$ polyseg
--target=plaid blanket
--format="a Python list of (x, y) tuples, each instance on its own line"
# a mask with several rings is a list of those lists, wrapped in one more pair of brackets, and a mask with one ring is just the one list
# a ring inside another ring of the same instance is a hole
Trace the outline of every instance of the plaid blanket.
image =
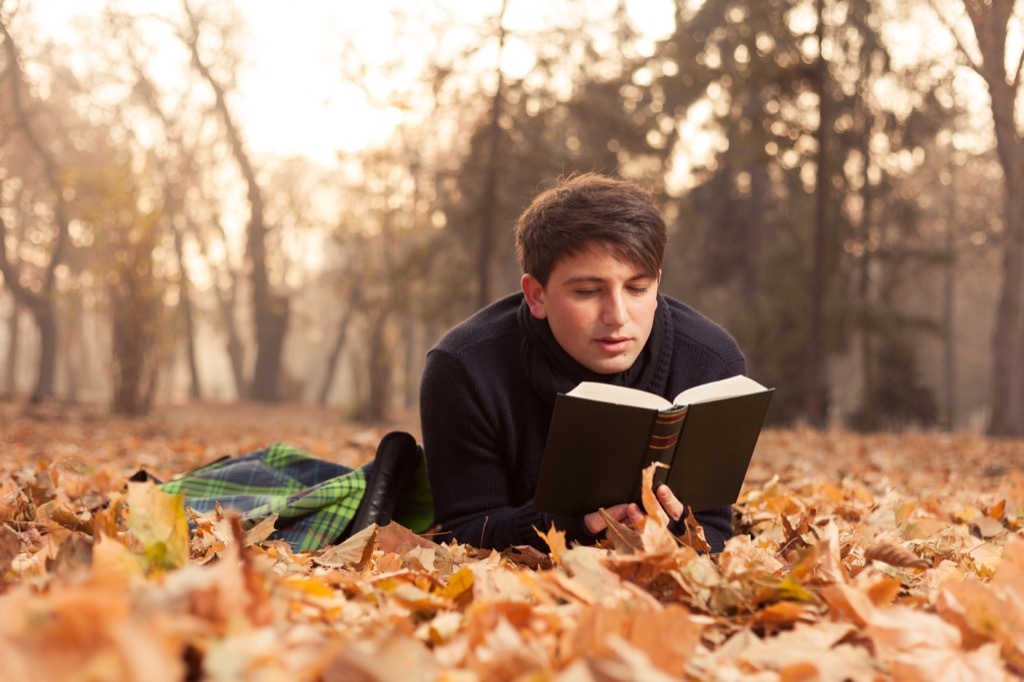
[[(276, 444), (241, 456), (223, 458), (192, 471), (175, 480), (159, 485), (166, 492), (185, 495), (185, 505), (201, 512), (213, 511), (218, 502), (223, 509), (234, 509), (241, 513), (244, 527), (249, 528), (273, 514), (278, 514), (275, 531), (269, 538), (287, 541), (296, 552), (313, 551), (339, 541), (358, 510), (366, 488), (370, 463), (359, 469), (353, 469), (314, 457), (296, 447), (283, 443)], [(401, 519), (401, 503), (394, 519), (419, 533), (425, 530), (433, 511), (425, 518), (415, 510)], [(426, 481), (424, 471), (411, 495), (415, 498)]]

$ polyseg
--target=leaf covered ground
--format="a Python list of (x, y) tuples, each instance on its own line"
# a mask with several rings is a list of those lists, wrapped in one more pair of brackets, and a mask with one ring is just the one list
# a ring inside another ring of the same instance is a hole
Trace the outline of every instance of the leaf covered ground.
[(241, 454), (281, 439), (351, 467), (367, 461), (384, 429), (345, 424), (332, 412), (315, 408), (207, 405), (166, 409), (146, 419), (120, 420), (85, 410), (0, 403), (0, 668), (10, 680), (567, 680), (1002, 680), (1024, 676), (1024, 442), (932, 433), (862, 435), (804, 430), (764, 432), (736, 512), (736, 536), (717, 557), (699, 553), (700, 537), (673, 538), (654, 514), (639, 532), (619, 527), (603, 547), (568, 547), (557, 532), (541, 529), (552, 551), (544, 554), (524, 548), (499, 554), (413, 534), (399, 526), (373, 527), (343, 543), (315, 553), (294, 554), (283, 544), (264, 541), (267, 528), (243, 529), (230, 511), (194, 519), (200, 530), (189, 534), (186, 512), (174, 498), (128, 478), (141, 467), (165, 479), (225, 454)]

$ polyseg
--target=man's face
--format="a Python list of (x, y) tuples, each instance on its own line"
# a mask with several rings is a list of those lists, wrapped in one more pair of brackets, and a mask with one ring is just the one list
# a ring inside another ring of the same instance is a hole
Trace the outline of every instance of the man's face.
[(555, 265), (545, 288), (530, 274), (523, 275), (522, 287), (534, 318), (547, 319), (555, 338), (563, 349), (580, 364), (595, 373), (608, 374), (624, 371), (633, 365), (649, 338), (657, 305), (657, 290), (660, 280), (660, 270), (656, 277), (641, 272), (637, 266), (618, 259), (601, 245), (592, 245), (584, 250), (561, 258)]

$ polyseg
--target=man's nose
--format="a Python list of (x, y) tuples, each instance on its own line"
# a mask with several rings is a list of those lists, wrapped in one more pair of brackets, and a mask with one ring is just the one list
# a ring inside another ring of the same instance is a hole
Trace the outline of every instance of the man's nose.
[(606, 298), (602, 318), (603, 323), (609, 326), (617, 327), (625, 324), (628, 320), (628, 314), (625, 299), (622, 291), (611, 291)]

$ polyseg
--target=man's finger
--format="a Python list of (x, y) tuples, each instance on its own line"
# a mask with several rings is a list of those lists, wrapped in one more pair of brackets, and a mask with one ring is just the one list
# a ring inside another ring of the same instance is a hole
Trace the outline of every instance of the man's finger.
[(662, 506), (665, 511), (673, 521), (677, 521), (684, 515), (685, 507), (672, 492), (667, 485), (663, 484), (657, 488), (656, 494)]
[(643, 518), (643, 514), (640, 509), (636, 504), (630, 504), (626, 509), (626, 517), (629, 524), (634, 527), (638, 526)]

